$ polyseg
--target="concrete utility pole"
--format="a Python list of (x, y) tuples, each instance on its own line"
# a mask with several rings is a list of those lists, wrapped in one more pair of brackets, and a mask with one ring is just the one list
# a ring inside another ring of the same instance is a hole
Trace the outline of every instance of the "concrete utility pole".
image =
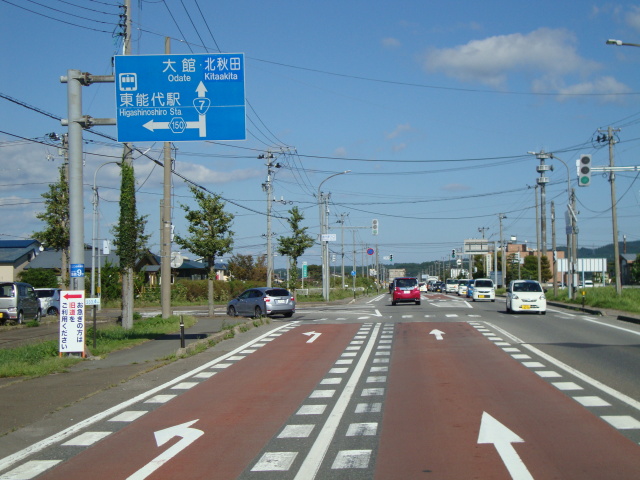
[[(267, 231), (266, 235), (267, 239), (267, 287), (272, 287), (273, 269), (274, 271), (273, 262), (272, 240), (271, 225), (271, 221), (272, 201), (273, 197), (272, 192), (272, 176), (274, 164), (272, 162), (274, 156), (269, 150), (266, 155), (259, 155), (258, 159), (266, 159), (267, 173), (267, 178), (266, 182), (262, 184), (263, 191), (265, 191), (267, 196)], [(278, 168), (281, 166), (277, 163), (274, 167)]]
[[(171, 201), (171, 179), (172, 169), (171, 146), (171, 142), (164, 142), (163, 192), (161, 224), (161, 300), (162, 318), (167, 318), (172, 315), (171, 302), (171, 258), (172, 240), (171, 236), (172, 224)], [(170, 54), (170, 37), (165, 37), (165, 54)]]
[(546, 218), (546, 185), (550, 179), (544, 175), (548, 171), (552, 171), (554, 167), (545, 163), (545, 160), (552, 158), (552, 154), (546, 153), (542, 149), (536, 156), (540, 163), (536, 169), (540, 175), (536, 180), (541, 189), (540, 191), (541, 201), (540, 199), (541, 213), (540, 220), (541, 224), (540, 228), (541, 236), (541, 247), (539, 251), (546, 257), (547, 249)]
[(553, 284), (554, 296), (557, 297), (558, 290), (557, 279), (557, 260), (556, 237), (555, 214), (555, 206), (552, 200), (550, 204), (551, 212), (552, 241), (552, 278)]
[(534, 195), (535, 201), (536, 223), (536, 241), (537, 245), (536, 246), (537, 250), (536, 254), (537, 258), (538, 282), (541, 282), (541, 265), (540, 246), (541, 238), (540, 233), (539, 212), (539, 208), (537, 192), (538, 185), (536, 185), (535, 190), (536, 190)]
[[(614, 130), (610, 125), (607, 130), (606, 139), (609, 145), (609, 165), (610, 169), (609, 178), (611, 190), (612, 218), (613, 239), (614, 257), (614, 267), (616, 292), (619, 296), (622, 292), (620, 265), (620, 259), (617, 218), (617, 199), (615, 183), (615, 172), (614, 151), (613, 147), (616, 142), (613, 134)], [(614, 131), (619, 131), (619, 128)]]
[[(503, 233), (502, 220), (507, 218), (505, 214), (499, 213), (499, 224), (500, 244), (502, 259), (502, 286), (505, 286), (506, 276), (506, 252), (504, 247), (503, 238)], [(496, 259), (497, 257), (497, 251), (496, 253)]]

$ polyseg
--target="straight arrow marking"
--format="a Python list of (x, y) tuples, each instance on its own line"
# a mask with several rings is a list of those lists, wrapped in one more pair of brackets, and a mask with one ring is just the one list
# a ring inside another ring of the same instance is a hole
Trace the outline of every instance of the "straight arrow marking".
[(526, 466), (517, 453), (512, 443), (520, 443), (525, 441), (486, 412), (483, 412), (481, 420), (478, 440), (477, 444), (494, 444), (497, 451), (511, 476), (515, 480), (534, 480)]
[(435, 336), (436, 340), (443, 340), (443, 335), (446, 333), (436, 329), (433, 330), (429, 333), (432, 334)]

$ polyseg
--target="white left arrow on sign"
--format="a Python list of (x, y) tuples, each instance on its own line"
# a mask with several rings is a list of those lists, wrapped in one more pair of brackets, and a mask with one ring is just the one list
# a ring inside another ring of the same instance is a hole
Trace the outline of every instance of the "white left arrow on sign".
[(175, 436), (183, 437), (178, 442), (133, 474), (126, 480), (142, 480), (148, 477), (152, 473), (204, 434), (204, 431), (189, 427), (199, 420), (198, 419), (155, 432), (154, 434), (158, 447), (162, 446)]
[(311, 332), (304, 332), (303, 334), (312, 337), (305, 343), (313, 343), (321, 334), (321, 333), (313, 331)]
[(534, 480), (526, 466), (517, 453), (512, 443), (521, 443), (525, 441), (486, 412), (483, 412), (481, 420), (478, 441), (479, 444), (493, 444), (505, 465), (509, 473), (514, 480)]

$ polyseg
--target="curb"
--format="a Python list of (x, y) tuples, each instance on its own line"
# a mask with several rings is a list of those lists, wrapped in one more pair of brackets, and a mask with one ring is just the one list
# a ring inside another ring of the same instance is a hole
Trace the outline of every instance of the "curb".
[[(191, 354), (202, 345), (208, 344), (210, 347), (228, 338), (232, 331), (234, 337), (235, 336), (248, 330), (254, 328), (259, 328), (254, 325), (255, 319), (251, 319), (242, 323), (235, 325), (233, 329), (220, 331), (203, 338), (190, 343), (183, 348), (178, 348), (175, 353), (176, 357), (180, 357)], [(261, 324), (260, 326), (268, 324), (261, 318), (260, 320)]]

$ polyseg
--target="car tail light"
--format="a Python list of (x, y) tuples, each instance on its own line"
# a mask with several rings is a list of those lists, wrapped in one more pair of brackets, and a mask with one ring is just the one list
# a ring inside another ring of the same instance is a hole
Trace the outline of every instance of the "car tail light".
[(290, 297), (290, 301), (295, 301), (295, 299), (292, 295), (292, 297)]
[(270, 297), (265, 297), (264, 300), (266, 302), (270, 302), (271, 298), (270, 300)]

